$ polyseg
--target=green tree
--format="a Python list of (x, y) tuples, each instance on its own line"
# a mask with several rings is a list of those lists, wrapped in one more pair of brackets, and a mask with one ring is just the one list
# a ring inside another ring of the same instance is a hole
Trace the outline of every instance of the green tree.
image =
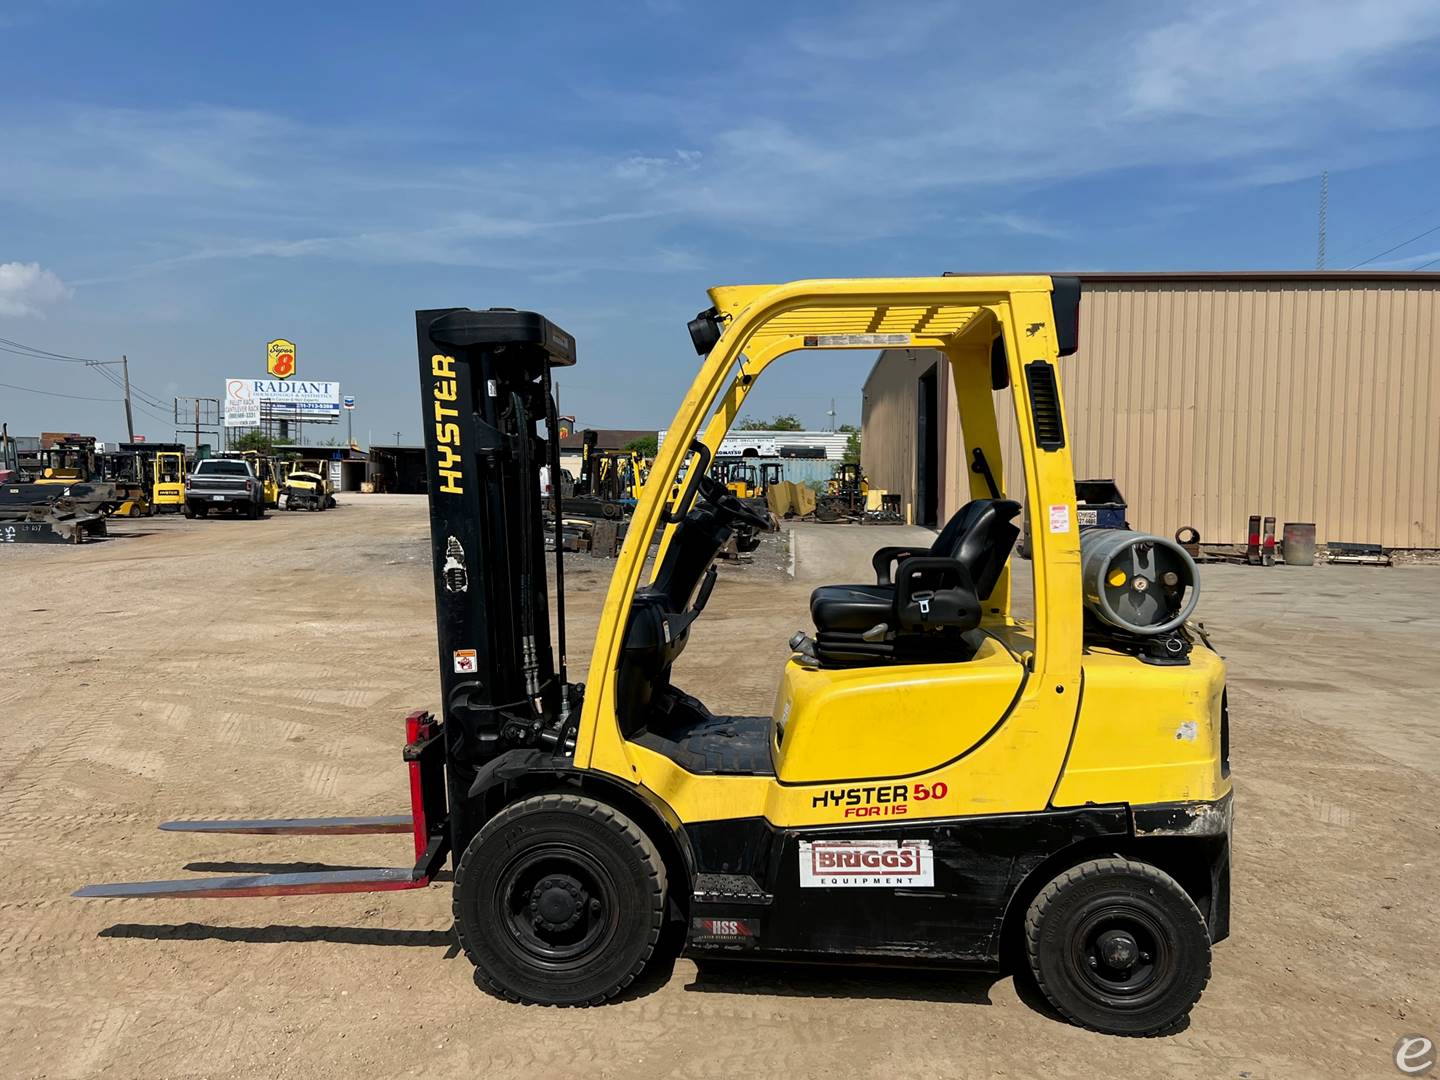
[(622, 449), (638, 453), (643, 457), (653, 458), (658, 453), (658, 435), (647, 435), (630, 441)]
[(769, 420), (745, 418), (741, 418), (736, 430), (749, 431), (773, 430), (778, 431), (797, 431), (804, 430), (804, 426), (798, 418), (792, 414), (779, 414)]
[(275, 444), (273, 439), (259, 428), (246, 431), (232, 441), (232, 449), (239, 450), (254, 450), (266, 455), (270, 455), (274, 453)]
[(839, 431), (848, 434), (848, 438), (842, 461), (848, 463), (859, 464), (861, 456), (861, 432), (853, 425), (846, 424), (839, 427)]

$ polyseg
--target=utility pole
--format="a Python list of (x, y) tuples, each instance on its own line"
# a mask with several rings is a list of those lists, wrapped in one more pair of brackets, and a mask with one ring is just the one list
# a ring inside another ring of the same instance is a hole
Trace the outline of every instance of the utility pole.
[(1320, 189), (1318, 223), (1317, 261), (1316, 266), (1317, 270), (1324, 270), (1326, 261), (1326, 251), (1328, 204), (1328, 171), (1322, 171)]
[(198, 453), (200, 434), (200, 402), (198, 398), (194, 402), (194, 449), (198, 457)]
[(122, 367), (123, 379), (124, 405), (129, 441), (134, 442), (133, 420), (130, 385), (128, 374), (128, 357), (122, 354), (122, 359), (118, 361), (98, 361), (88, 360), (84, 362), (86, 366), (96, 368), (118, 364)]
[(836, 430), (835, 421), (836, 414), (835, 403), (833, 396), (830, 402), (830, 407), (828, 411), (829, 423), (829, 429), (832, 433)]
[(131, 394), (128, 373), (128, 357), (123, 354), (121, 363), (123, 378), (125, 411), (129, 441), (134, 443), (133, 418), (131, 400)]

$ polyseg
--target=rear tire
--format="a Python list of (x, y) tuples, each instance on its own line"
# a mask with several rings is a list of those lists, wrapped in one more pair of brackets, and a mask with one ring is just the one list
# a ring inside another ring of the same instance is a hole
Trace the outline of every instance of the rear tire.
[(453, 908), (459, 942), (478, 970), (478, 979), (493, 992), (512, 1001), (566, 1006), (601, 1004), (631, 984), (651, 958), (660, 935), (665, 905), (666, 879), (664, 864), (650, 839), (636, 824), (608, 805), (576, 795), (552, 794), (529, 798), (507, 807), (489, 821), (469, 844), (455, 871)]
[(192, 519), (196, 516), (196, 511), (187, 501), (182, 507), (182, 511), (185, 518)]
[(1054, 1007), (1073, 1023), (1109, 1034), (1133, 1036), (1163, 1035), (1180, 1025), (1205, 988), (1211, 971), (1211, 944), (1205, 921), (1186, 891), (1167, 874), (1150, 864), (1118, 857), (1087, 861), (1060, 874), (1032, 901), (1024, 924), (1029, 965), (1041, 991)]

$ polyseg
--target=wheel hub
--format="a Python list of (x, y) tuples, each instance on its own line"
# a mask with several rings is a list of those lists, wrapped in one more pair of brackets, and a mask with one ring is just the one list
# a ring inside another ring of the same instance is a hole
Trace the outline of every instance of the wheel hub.
[(1101, 934), (1097, 942), (1097, 950), (1103, 963), (1113, 970), (1122, 971), (1130, 969), (1140, 957), (1140, 949), (1134, 937), (1126, 931), (1112, 929)]
[(576, 925), (591, 902), (587, 892), (576, 879), (566, 874), (546, 876), (538, 882), (531, 891), (530, 906), (533, 924), (539, 929), (554, 933), (568, 930)]

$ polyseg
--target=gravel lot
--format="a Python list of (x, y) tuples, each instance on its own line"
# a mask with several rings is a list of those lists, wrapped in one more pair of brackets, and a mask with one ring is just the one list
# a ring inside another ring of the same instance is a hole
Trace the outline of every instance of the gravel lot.
[[(432, 596), (423, 498), (351, 495), (336, 511), (246, 521), (161, 519), (116, 525), (114, 540), (87, 546), (0, 549), (0, 718), (0, 1035), (4, 1076), (139, 1076), (796, 1077), (1126, 1076), (1241, 1077), (1398, 1076), (1390, 1057), (1400, 1034), (1419, 1031), (1440, 1042), (1440, 841), (1435, 784), (1440, 772), (1440, 567), (1203, 568), (1201, 615), (1229, 661), (1238, 809), (1233, 938), (1217, 948), (1213, 979), (1187, 1030), (1165, 1039), (1126, 1042), (1065, 1027), (1005, 977), (766, 967), (698, 971), (688, 960), (655, 972), (618, 1005), (564, 1011), (504, 1004), (478, 990), (452, 939), (447, 887), (415, 893), (220, 901), (80, 902), (67, 894), (83, 882), (409, 861), (407, 837), (281, 839), (162, 835), (153, 825), (180, 816), (309, 816), (405, 812), (401, 717), (409, 708), (438, 706)], [(863, 577), (883, 529), (806, 525), (777, 545), (750, 564), (728, 565), (676, 678), (718, 712), (768, 712), (790, 632), (807, 624), (806, 597), (819, 578)], [(572, 666), (582, 670), (612, 563), (576, 556), (567, 560)]]

